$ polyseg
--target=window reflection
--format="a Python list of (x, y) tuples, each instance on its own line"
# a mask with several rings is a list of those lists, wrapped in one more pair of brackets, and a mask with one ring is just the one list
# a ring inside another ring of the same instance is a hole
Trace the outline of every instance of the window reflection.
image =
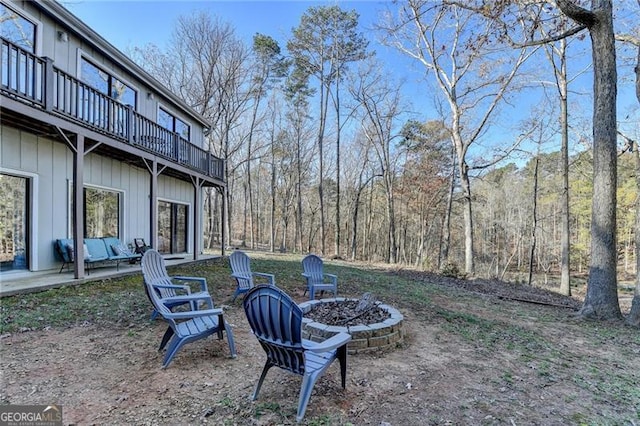
[(22, 48), (32, 53), (35, 53), (35, 47), (36, 25), (18, 14), (4, 5), (0, 3), (0, 36), (8, 40)]
[(85, 238), (119, 237), (120, 206), (120, 193), (103, 189), (86, 187), (84, 191), (85, 225)]
[(164, 109), (159, 107), (158, 116), (158, 124), (167, 129), (180, 135), (180, 137), (188, 141), (190, 140), (190, 126), (186, 123), (180, 119), (176, 117)]
[(111, 97), (124, 105), (132, 105), (135, 109), (136, 103), (136, 91), (125, 83), (108, 73), (99, 68), (84, 58), (81, 58), (81, 80), (102, 93)]

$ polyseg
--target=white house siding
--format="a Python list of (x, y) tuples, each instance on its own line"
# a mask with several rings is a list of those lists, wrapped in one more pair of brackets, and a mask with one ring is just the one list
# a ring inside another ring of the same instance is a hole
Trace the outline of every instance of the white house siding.
[[(37, 207), (37, 211), (32, 213), (35, 219), (30, 237), (30, 243), (33, 271), (59, 268), (60, 264), (54, 257), (53, 241), (58, 238), (70, 238), (69, 200), (73, 175), (73, 154), (65, 144), (6, 126), (0, 126), (0, 171), (37, 179), (37, 187), (31, 192), (31, 204)], [(149, 204), (150, 190), (150, 176), (147, 170), (131, 166), (116, 160), (90, 153), (84, 159), (84, 184), (123, 192), (123, 199), (121, 209), (121, 239), (126, 243), (131, 243), (134, 237), (142, 237), (148, 242), (150, 238), (149, 232), (150, 208)], [(189, 205), (188, 233), (189, 237), (189, 252), (192, 252), (192, 244), (194, 197), (193, 184), (161, 175), (158, 179), (158, 197), (163, 200)]]

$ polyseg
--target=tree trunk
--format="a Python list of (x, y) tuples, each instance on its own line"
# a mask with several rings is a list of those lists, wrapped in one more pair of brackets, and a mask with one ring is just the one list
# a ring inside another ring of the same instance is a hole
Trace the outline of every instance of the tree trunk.
[(240, 246), (242, 247), (246, 247), (247, 226), (248, 218), (248, 198), (247, 189), (248, 183), (244, 182), (242, 186), (243, 188), (243, 219), (242, 238)]
[(302, 193), (301, 189), (302, 183), (301, 146), (300, 130), (299, 128), (296, 132), (296, 180), (297, 178), (296, 187), (296, 201), (297, 205), (296, 214), (296, 244), (300, 252), (303, 253), (302, 230)]
[(340, 242), (341, 238), (340, 227), (341, 222), (340, 215), (340, 172), (341, 168), (340, 147), (341, 124), (340, 119), (340, 109), (339, 86), (340, 79), (339, 68), (338, 69), (338, 76), (336, 80), (336, 85), (335, 108), (337, 125), (336, 146), (336, 195), (335, 228), (335, 232), (334, 255), (336, 258), (340, 258)]
[(560, 105), (561, 147), (562, 192), (561, 195), (561, 273), (560, 294), (571, 296), (570, 279), (570, 223), (569, 200), (569, 171), (568, 138), (568, 88), (566, 62), (566, 40), (561, 40), (561, 69), (559, 75)]
[(320, 100), (321, 108), (319, 120), (320, 121), (318, 137), (319, 159), (319, 178), (318, 191), (320, 207), (321, 245), (321, 253), (324, 255), (326, 251), (326, 225), (323, 184), (324, 164), (323, 143), (326, 119), (328, 100), (328, 94), (324, 94), (326, 89), (321, 84), (321, 95)]
[(271, 144), (271, 201), (270, 224), (270, 251), (273, 252), (275, 251), (276, 228), (275, 223), (276, 199), (276, 182), (275, 149), (275, 142), (274, 137), (272, 137)]
[(452, 149), (452, 167), (449, 182), (449, 189), (447, 197), (447, 203), (445, 213), (445, 215), (442, 226), (440, 250), (438, 260), (438, 270), (440, 270), (443, 266), (447, 264), (449, 260), (450, 234), (450, 225), (452, 209), (454, 188), (455, 188), (455, 169), (456, 165), (455, 160), (455, 153)]
[(534, 182), (533, 189), (532, 217), (531, 245), (530, 248), (529, 264), (528, 285), (532, 286), (533, 266), (534, 256), (536, 248), (536, 239), (537, 217), (537, 206), (538, 184), (538, 175), (539, 157), (536, 157), (535, 161), (534, 170), (534, 174), (533, 178)]
[(469, 179), (467, 164), (458, 157), (459, 165), (460, 179), (462, 188), (463, 204), (464, 235), (465, 239), (465, 274), (472, 276), (475, 272), (473, 245), (473, 227), (472, 208), (471, 189)]
[(557, 2), (565, 14), (588, 26), (591, 38), (594, 74), (593, 154), (593, 186), (591, 240), (591, 259), (586, 297), (580, 313), (584, 317), (604, 319), (617, 319), (621, 317), (617, 289), (616, 215), (617, 127), (616, 101), (617, 77), (613, 23), (612, 4), (611, 0), (593, 0), (593, 12), (589, 13), (567, 0)]

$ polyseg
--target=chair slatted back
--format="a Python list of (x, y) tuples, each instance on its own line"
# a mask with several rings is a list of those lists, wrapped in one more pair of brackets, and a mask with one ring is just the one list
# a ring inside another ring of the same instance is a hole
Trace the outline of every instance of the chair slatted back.
[[(141, 261), (141, 267), (143, 274), (144, 280), (147, 285), (160, 284), (172, 284), (171, 279), (167, 272), (164, 258), (155, 250), (151, 249), (146, 251)], [(155, 288), (156, 291), (161, 298), (172, 297), (176, 295), (175, 289)], [(164, 304), (160, 303), (162, 307), (166, 308)]]
[(323, 262), (321, 258), (313, 254), (308, 254), (302, 261), (302, 265), (304, 273), (310, 276), (312, 282), (323, 282), (324, 277), (323, 274)]
[(261, 285), (255, 287), (245, 296), (243, 304), (250, 327), (265, 351), (270, 362), (276, 366), (300, 375), (304, 375), (304, 359), (301, 333), (303, 312), (294, 301), (282, 290), (274, 286)]
[(252, 285), (252, 274), (249, 256), (242, 251), (236, 250), (229, 256), (230, 266), (234, 275), (238, 283), (238, 287), (241, 289), (249, 289)]

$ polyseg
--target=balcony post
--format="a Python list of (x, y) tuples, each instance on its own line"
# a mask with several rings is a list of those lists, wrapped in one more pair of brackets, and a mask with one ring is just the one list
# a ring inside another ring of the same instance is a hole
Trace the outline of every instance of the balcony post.
[(132, 145), (134, 135), (133, 122), (134, 124), (133, 117), (133, 108), (130, 104), (126, 105), (126, 133), (127, 131), (126, 138), (128, 143)]
[(53, 67), (54, 60), (48, 57), (44, 57), (45, 65), (44, 76), (43, 74), (44, 82), (44, 105), (46, 111), (52, 111), (54, 103), (54, 83), (55, 75)]
[(180, 162), (179, 157), (179, 151), (180, 137), (178, 133), (174, 132), (172, 135), (173, 143), (173, 153), (172, 151), (173, 158), (176, 162)]

